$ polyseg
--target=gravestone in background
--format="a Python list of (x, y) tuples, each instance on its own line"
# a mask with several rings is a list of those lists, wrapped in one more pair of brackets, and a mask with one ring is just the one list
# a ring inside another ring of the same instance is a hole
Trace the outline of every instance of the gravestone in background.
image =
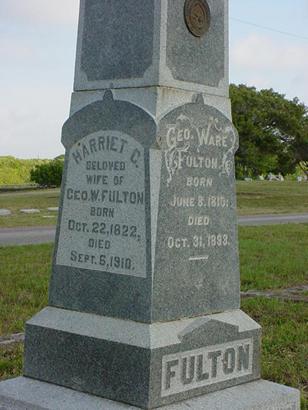
[(29, 321), (26, 328), (24, 377), (0, 384), (0, 404), (15, 409), (116, 409), (165, 407), (175, 409), (190, 407), (194, 409), (299, 409), (298, 391), (260, 380), (260, 326), (240, 310), (240, 291), (234, 165), (234, 155), (238, 147), (238, 135), (232, 124), (228, 87), (228, 2), (224, 0), (81, 0), (75, 83), (70, 118), (64, 125), (62, 138), (66, 154), (59, 218), (49, 297), (49, 306)]

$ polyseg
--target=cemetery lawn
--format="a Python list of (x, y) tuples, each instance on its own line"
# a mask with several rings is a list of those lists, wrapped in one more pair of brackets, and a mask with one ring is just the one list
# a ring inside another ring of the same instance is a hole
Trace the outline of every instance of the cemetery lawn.
[(19, 333), (24, 331), (24, 324), (27, 319), (47, 305), (47, 293), (52, 253), (52, 245), (48, 244), (43, 245), (11, 247), (0, 247), (0, 337), (14, 333)]
[(238, 212), (241, 215), (281, 214), (287, 214), (308, 213), (308, 183), (299, 183), (295, 181), (287, 181), (283, 182), (271, 181), (255, 181), (251, 182), (237, 181), (237, 190)]
[(241, 283), (243, 291), (252, 290), (259, 290), (289, 288), (294, 286), (308, 284), (308, 224), (288, 224), (286, 225), (279, 225), (251, 227), (239, 227), (240, 251)]
[(242, 301), (242, 309), (262, 326), (262, 378), (301, 389), (302, 394), (302, 409), (308, 409), (308, 319), (308, 303), (283, 302), (273, 299), (255, 298)]
[[(57, 218), (57, 212), (51, 212), (47, 210), (47, 208), (54, 207), (58, 207), (60, 189), (47, 189), (43, 190), (16, 192), (0, 193), (0, 208), (8, 209), (13, 213), (10, 216), (0, 217), (0, 228), (18, 227), (25, 226), (52, 226), (56, 224)], [(42, 211), (38, 214), (22, 214), (19, 210), (24, 208), (39, 209)], [(49, 218), (44, 218), (45, 215)]]
[(14, 378), (22, 375), (23, 357), (23, 343), (14, 344), (9, 346), (0, 346), (0, 381), (5, 380), (10, 378)]

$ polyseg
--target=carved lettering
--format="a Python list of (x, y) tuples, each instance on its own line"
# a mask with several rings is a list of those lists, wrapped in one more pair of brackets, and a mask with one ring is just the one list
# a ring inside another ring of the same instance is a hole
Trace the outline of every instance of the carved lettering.
[(71, 148), (66, 179), (64, 186), (64, 200), (61, 218), (61, 226), (57, 252), (57, 264), (81, 269), (94, 270), (119, 274), (146, 277), (145, 207), (146, 203), (145, 184), (145, 169), (143, 147), (131, 137), (115, 131), (104, 131), (87, 136), (77, 143)]
[[(178, 110), (177, 114), (167, 116), (159, 138), (164, 152), (164, 161), (167, 177), (167, 188), (164, 198), (168, 198), (168, 209), (166, 213), (165, 220), (177, 221), (172, 226), (162, 242), (174, 260), (181, 260), (181, 266), (187, 262), (198, 264), (198, 269), (202, 269), (200, 262), (206, 263), (209, 267), (216, 264), (212, 257), (219, 251), (228, 257), (232, 256), (234, 261), (237, 253), (236, 222), (233, 163), (235, 151), (237, 147), (237, 135), (230, 121), (221, 114), (200, 116), (188, 115), (189, 107), (182, 111)], [(185, 271), (189, 272), (190, 266), (186, 265)], [(170, 260), (169, 255), (165, 258)]]
[(162, 360), (162, 397), (164, 397), (182, 392), (225, 381), (243, 377), (252, 374), (253, 356), (253, 339), (246, 339), (215, 346), (209, 346), (187, 352), (181, 352), (164, 356)]

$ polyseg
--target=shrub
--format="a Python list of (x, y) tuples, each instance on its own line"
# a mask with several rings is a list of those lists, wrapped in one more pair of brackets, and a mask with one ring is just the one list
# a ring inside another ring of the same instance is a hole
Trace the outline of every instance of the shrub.
[(61, 185), (63, 169), (64, 161), (59, 159), (55, 159), (47, 163), (36, 165), (31, 171), (31, 181), (35, 182), (41, 186), (52, 187), (57, 187)]
[(22, 185), (30, 183), (30, 174), (31, 170), (35, 166), (49, 161), (50, 160), (30, 159), (20, 159), (10, 156), (0, 156), (0, 186), (11, 185)]

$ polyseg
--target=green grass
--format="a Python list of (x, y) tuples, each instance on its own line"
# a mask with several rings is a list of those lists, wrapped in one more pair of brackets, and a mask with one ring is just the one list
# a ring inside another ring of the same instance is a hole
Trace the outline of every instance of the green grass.
[(239, 227), (240, 249), (241, 275), (242, 290), (254, 289), (259, 290), (279, 288), (285, 288), (302, 284), (308, 284), (308, 224), (289, 224), (282, 225), (255, 227)]
[(308, 213), (308, 183), (299, 183), (295, 181), (275, 182), (277, 181), (259, 181), (247, 182), (239, 181), (237, 184), (238, 211), (240, 215), (276, 214), (295, 213)]
[[(52, 207), (57, 207), (59, 203), (59, 189), (50, 189), (46, 190), (8, 193), (0, 193), (0, 208), (4, 208), (12, 211), (12, 216), (0, 217), (0, 228), (4, 228), (20, 226), (48, 226), (56, 224), (57, 213), (47, 211), (47, 208)], [(19, 210), (24, 208), (34, 208), (42, 210), (40, 214), (22, 214)], [(53, 217), (51, 218), (43, 218), (43, 216)]]
[(257, 321), (263, 327), (262, 352), (262, 378), (298, 388), (302, 391), (302, 409), (308, 409), (308, 303), (303, 303), (285, 302), (260, 298), (244, 300), (242, 303), (242, 308), (246, 313)]
[(47, 289), (50, 270), (52, 250), (52, 245), (36, 245), (34, 246), (6, 247), (0, 247), (0, 335), (22, 332), (24, 329), (24, 322), (41, 309), (47, 304)]
[(0, 380), (4, 380), (20, 376), (22, 374), (23, 358), (23, 344), (19, 343), (13, 345), (0, 347)]

